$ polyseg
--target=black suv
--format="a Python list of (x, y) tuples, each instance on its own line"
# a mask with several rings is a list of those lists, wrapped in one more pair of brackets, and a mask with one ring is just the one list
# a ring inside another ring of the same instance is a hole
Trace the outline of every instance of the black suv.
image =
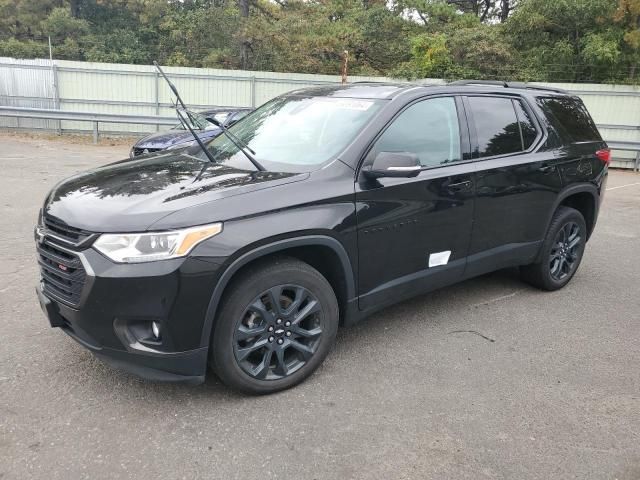
[(574, 276), (596, 221), (606, 181), (610, 154), (581, 100), (565, 92), (521, 84), (461, 82), (441, 86), (371, 83), (302, 89), (269, 101), (207, 145), (208, 155), (198, 145), (118, 162), (72, 177), (55, 186), (44, 203), (35, 233), (42, 278), (36, 293), (49, 320), (105, 361), (154, 380), (202, 382), (209, 364), (226, 384), (246, 392), (267, 393), (293, 386), (311, 374), (328, 354), (340, 325), (353, 324), (378, 309), (410, 297), (501, 268), (520, 266), (524, 280), (544, 290), (559, 290)]

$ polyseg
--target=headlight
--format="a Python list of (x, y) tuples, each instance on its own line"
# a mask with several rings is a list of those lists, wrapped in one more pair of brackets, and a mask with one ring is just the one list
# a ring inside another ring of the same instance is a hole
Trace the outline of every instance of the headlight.
[(175, 144), (170, 146), (165, 150), (169, 150), (183, 148), (189, 147), (196, 144), (195, 140), (189, 140), (191, 141)]
[(135, 263), (162, 260), (186, 256), (197, 244), (222, 232), (222, 223), (212, 224), (171, 231), (133, 234), (104, 234), (99, 237), (94, 244), (94, 248), (112, 260), (118, 263)]

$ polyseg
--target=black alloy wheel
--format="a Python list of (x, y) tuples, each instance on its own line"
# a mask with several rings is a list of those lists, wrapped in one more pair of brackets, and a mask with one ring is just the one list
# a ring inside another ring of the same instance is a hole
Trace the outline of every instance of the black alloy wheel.
[(565, 224), (559, 229), (550, 252), (549, 261), (550, 276), (557, 281), (561, 281), (573, 272), (576, 267), (580, 257), (582, 237), (579, 225), (573, 221)]
[(554, 214), (550, 223), (536, 262), (520, 267), (523, 280), (538, 288), (549, 291), (557, 290), (563, 287), (571, 280), (578, 269), (585, 249), (587, 238), (587, 227), (583, 215), (576, 209), (564, 206), (560, 206)]
[(322, 321), (319, 315), (320, 307), (318, 300), (310, 291), (299, 285), (287, 284), (275, 286), (259, 294), (247, 307), (238, 322), (234, 336), (234, 352), (236, 360), (244, 372), (257, 379), (268, 380), (280, 379), (294, 373), (305, 365), (315, 353), (323, 331)]
[(225, 291), (221, 308), (216, 317), (210, 349), (210, 364), (222, 381), (235, 389), (252, 394), (268, 394), (291, 387), (301, 382), (314, 372), (327, 356), (335, 340), (339, 321), (339, 308), (335, 292), (325, 277), (311, 265), (294, 258), (279, 256), (259, 261), (248, 267), (235, 277)]

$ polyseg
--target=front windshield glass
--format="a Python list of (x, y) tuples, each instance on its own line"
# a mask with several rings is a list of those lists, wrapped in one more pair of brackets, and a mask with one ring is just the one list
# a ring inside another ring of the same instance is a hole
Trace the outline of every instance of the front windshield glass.
[(231, 112), (217, 112), (213, 117), (214, 120), (219, 123), (224, 123), (228, 117), (230, 113)]
[[(317, 169), (324, 163), (336, 157), (357, 134), (380, 107), (382, 103), (378, 100), (343, 98), (290, 96), (275, 99), (262, 106), (229, 129), (241, 143), (247, 145), (255, 153), (255, 157), (267, 170), (286, 172), (303, 172)], [(227, 136), (221, 134), (206, 146), (219, 162), (245, 169), (256, 169)], [(201, 156), (206, 159), (201, 151)]]
[[(184, 121), (188, 121), (192, 129), (197, 130), (207, 130), (217, 128), (217, 126), (210, 122), (203, 116), (197, 113), (189, 111), (182, 111), (184, 119)], [(186, 130), (187, 129), (182, 122), (174, 127), (174, 129)]]

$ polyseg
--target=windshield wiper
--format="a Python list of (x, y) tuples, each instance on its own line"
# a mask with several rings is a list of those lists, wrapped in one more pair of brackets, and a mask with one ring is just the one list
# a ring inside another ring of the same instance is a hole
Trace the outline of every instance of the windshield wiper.
[(195, 140), (210, 162), (215, 163), (215, 159), (209, 150), (208, 151), (201, 139), (197, 135), (192, 128), (189, 122), (185, 120), (185, 119), (180, 109), (177, 104), (179, 102), (183, 110), (188, 111), (178, 92), (178, 91), (174, 84), (170, 81), (156, 61), (153, 61), (154, 65), (159, 72), (166, 81), (172, 91), (175, 95), (177, 100), (175, 107), (176, 113), (181, 122), (185, 125), (195, 139)]
[(252, 150), (247, 144), (232, 133), (225, 127), (223, 122), (215, 120), (212, 120), (221, 130), (224, 135), (244, 154), (259, 171), (266, 171), (265, 167), (261, 165), (253, 155), (255, 155), (255, 151)]

